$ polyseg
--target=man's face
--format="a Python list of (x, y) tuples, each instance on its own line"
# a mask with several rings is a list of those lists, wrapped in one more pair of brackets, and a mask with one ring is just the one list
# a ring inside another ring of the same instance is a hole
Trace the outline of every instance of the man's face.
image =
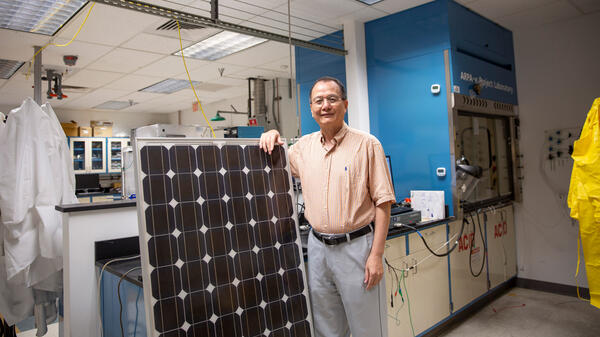
[(321, 128), (340, 127), (343, 125), (344, 120), (344, 116), (347, 110), (348, 102), (347, 100), (342, 100), (340, 89), (334, 81), (321, 81), (316, 84), (313, 89), (311, 99), (311, 108), (312, 116)]

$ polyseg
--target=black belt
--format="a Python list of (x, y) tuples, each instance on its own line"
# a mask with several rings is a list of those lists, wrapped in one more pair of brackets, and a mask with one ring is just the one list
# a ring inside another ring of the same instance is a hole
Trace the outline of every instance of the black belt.
[(359, 229), (349, 233), (341, 234), (322, 234), (317, 232), (313, 230), (311, 231), (315, 238), (324, 243), (328, 245), (336, 245), (342, 243), (348, 242), (369, 233), (373, 231), (373, 221), (365, 226)]

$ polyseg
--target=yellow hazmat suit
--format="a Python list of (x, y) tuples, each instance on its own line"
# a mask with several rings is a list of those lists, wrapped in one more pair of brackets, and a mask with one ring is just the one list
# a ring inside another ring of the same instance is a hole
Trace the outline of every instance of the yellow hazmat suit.
[(596, 98), (588, 115), (580, 137), (574, 144), (574, 151), (571, 157), (574, 161), (568, 198), (568, 205), (571, 209), (571, 217), (578, 220), (580, 227), (580, 232), (592, 305), (600, 308), (600, 119), (600, 98)]

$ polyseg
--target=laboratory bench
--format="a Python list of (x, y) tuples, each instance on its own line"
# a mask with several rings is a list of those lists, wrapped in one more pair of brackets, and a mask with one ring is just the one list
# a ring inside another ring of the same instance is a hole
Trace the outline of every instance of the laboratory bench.
[[(515, 231), (512, 203), (486, 210), (486, 220), (480, 215), (481, 228), (487, 249), (485, 254), (478, 224), (474, 231), (470, 218), (461, 238), (456, 238), (463, 220), (452, 217), (419, 223), (413, 226), (421, 233), (407, 227), (390, 228), (385, 247), (385, 255), (388, 263), (398, 270), (404, 270), (401, 277), (384, 263), (388, 306), (388, 327), (390, 336), (412, 336), (410, 322), (412, 318), (415, 335), (427, 335), (481, 302), (514, 280), (516, 273)], [(106, 262), (117, 257), (139, 255), (137, 212), (135, 200), (56, 206), (66, 219), (63, 226), (64, 248), (65, 322), (65, 336), (98, 335), (97, 281), (100, 270)], [(134, 270), (122, 280), (123, 317), (124, 329), (139, 336), (145, 336), (143, 295), (140, 272)], [(128, 269), (141, 265), (138, 259), (109, 264), (103, 274), (101, 289), (102, 299), (101, 313), (106, 327), (121, 329), (118, 319), (119, 307), (116, 292), (118, 281)], [(421, 234), (433, 250), (443, 247), (437, 253), (444, 253), (443, 243), (458, 241), (458, 247), (448, 256), (440, 258), (432, 255), (422, 243)], [(98, 242), (114, 243), (121, 240), (130, 240), (129, 247), (123, 250), (115, 246), (110, 249), (95, 247)], [(308, 230), (300, 234), (305, 249)], [(469, 255), (474, 274), (478, 277), (473, 276), (469, 267)], [(410, 316), (408, 310), (408, 298), (411, 302)], [(398, 282), (402, 291), (396, 293)]]

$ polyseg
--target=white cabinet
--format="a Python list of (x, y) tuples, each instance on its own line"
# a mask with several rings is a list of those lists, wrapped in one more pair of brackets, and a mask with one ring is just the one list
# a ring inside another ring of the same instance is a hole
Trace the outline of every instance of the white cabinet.
[[(405, 280), (397, 279), (395, 274), (386, 268), (386, 299), (388, 306), (388, 336), (412, 336), (411, 317), (415, 334), (420, 334), (444, 319), (450, 315), (450, 301), (447, 257), (440, 258), (430, 255), (417, 233), (408, 234), (408, 241), (405, 235), (386, 241), (385, 257), (392, 266), (399, 269), (405, 269), (416, 265), (416, 267), (404, 273)], [(434, 249), (442, 247), (446, 240), (446, 225), (442, 224), (421, 231), (430, 246)], [(441, 248), (437, 253), (443, 253), (446, 248)], [(394, 306), (390, 305), (393, 296)], [(397, 292), (398, 286), (403, 290)], [(410, 314), (408, 303), (410, 299)]]
[(122, 169), (122, 151), (125, 147), (130, 146), (129, 138), (123, 138), (111, 137), (107, 139), (108, 168), (108, 173), (120, 173)]
[(489, 212), (487, 222), (488, 258), (490, 286), (493, 288), (515, 276), (517, 272), (516, 259), (516, 251), (515, 230), (512, 204), (503, 208)]
[[(453, 312), (457, 311), (464, 307), (488, 291), (487, 272), (487, 268), (483, 260), (484, 254), (484, 249), (480, 230), (474, 215), (473, 220), (469, 217), (468, 222), (465, 226), (462, 236), (459, 240), (458, 246), (450, 255), (450, 264), (451, 288)], [(450, 223), (449, 228), (450, 237), (460, 232), (462, 223), (462, 218)], [(481, 227), (484, 232), (483, 215), (479, 215)], [(473, 229), (473, 222), (475, 222), (475, 226)]]
[(76, 174), (81, 173), (106, 173), (106, 138), (74, 137), (69, 138), (70, 144), (70, 149), (73, 160), (73, 167)]

